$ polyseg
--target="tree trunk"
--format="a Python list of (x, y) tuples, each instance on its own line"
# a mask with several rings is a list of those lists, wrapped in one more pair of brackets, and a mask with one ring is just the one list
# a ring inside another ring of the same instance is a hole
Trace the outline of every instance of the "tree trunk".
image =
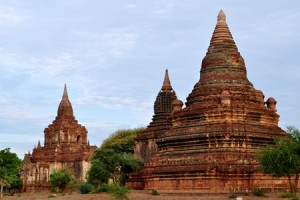
[(1, 182), (1, 191), (0, 198), (4, 197), (3, 196), (3, 184)]
[(295, 195), (294, 190), (293, 184), (291, 180), (291, 176), (289, 175), (287, 175), (288, 177), (289, 185), (290, 187), (290, 191), (293, 195), (294, 193)]
[(296, 196), (298, 184), (299, 177), (299, 174), (300, 173), (296, 174), (294, 182), (294, 193)]

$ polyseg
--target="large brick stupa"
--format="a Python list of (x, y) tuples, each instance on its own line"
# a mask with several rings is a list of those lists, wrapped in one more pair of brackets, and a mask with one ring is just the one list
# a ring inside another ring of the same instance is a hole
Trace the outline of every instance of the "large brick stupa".
[(276, 112), (276, 100), (270, 97), (265, 102), (264, 95), (260, 90), (256, 90), (248, 79), (244, 60), (240, 54), (227, 25), (225, 13), (221, 10), (218, 16), (217, 24), (213, 33), (207, 53), (203, 59), (200, 74), (200, 78), (187, 98), (184, 109), (180, 107), (177, 99), (173, 105), (173, 111), (170, 115), (172, 122), (171, 127), (161, 135), (160, 133), (155, 141), (159, 151), (148, 160), (138, 174), (132, 174), (127, 184), (130, 187), (161, 190), (209, 192), (219, 193), (228, 192), (245, 192), (250, 191), (254, 188), (281, 188), (286, 186), (286, 180), (270, 177), (260, 172), (257, 157), (259, 148), (274, 144), (274, 138), (281, 138), (286, 137), (286, 133), (278, 126), (279, 116)]

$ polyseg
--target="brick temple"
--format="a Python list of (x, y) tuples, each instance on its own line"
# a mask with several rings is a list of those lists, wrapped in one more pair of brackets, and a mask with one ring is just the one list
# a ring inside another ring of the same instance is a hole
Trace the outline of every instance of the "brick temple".
[(247, 192), (255, 188), (262, 188), (275, 189), (287, 187), (286, 180), (268, 176), (260, 172), (257, 157), (259, 148), (274, 144), (274, 138), (283, 138), (288, 135), (278, 126), (279, 116), (276, 109), (276, 100), (271, 97), (266, 100), (262, 91), (256, 90), (248, 79), (244, 60), (238, 50), (227, 24), (224, 12), (221, 10), (217, 19), (217, 24), (214, 31), (206, 54), (202, 61), (200, 73), (200, 79), (195, 85), (188, 97), (184, 108), (181, 101), (177, 99), (170, 84), (162, 89), (155, 102), (153, 119), (148, 128), (137, 137), (135, 144), (135, 154), (143, 158), (146, 162), (140, 172), (130, 175), (127, 186), (140, 189), (150, 189), (180, 191), (190, 191), (208, 193)]
[(88, 133), (85, 127), (79, 124), (73, 114), (73, 109), (68, 97), (67, 89), (65, 84), (62, 100), (59, 105), (56, 118), (48, 127), (44, 129), (44, 146), (41, 146), (40, 141), (38, 141), (38, 145), (33, 149), (32, 153), (25, 154), (21, 169), (21, 176), (23, 183), (23, 191), (31, 191), (45, 188), (46, 189), (50, 188), (49, 179), (50, 174), (55, 170), (65, 167), (73, 171), (77, 179), (81, 180), (85, 180), (87, 171), (89, 167), (89, 159), (96, 147), (90, 145), (87, 139)]
[(172, 109), (172, 102), (177, 99), (176, 94), (171, 85), (168, 73), (168, 70), (166, 70), (163, 85), (157, 96), (156, 100), (154, 104), (154, 114), (151, 122), (145, 130), (138, 135), (136, 139), (135, 150), (135, 154), (142, 158), (144, 162), (149, 160), (152, 156), (156, 154), (158, 150), (158, 147), (155, 141), (157, 137), (172, 127), (172, 122), (170, 116)]

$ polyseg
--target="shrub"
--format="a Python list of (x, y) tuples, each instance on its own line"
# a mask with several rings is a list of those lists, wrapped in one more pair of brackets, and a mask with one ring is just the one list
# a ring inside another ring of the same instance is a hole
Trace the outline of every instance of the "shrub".
[(236, 194), (231, 194), (230, 193), (229, 198), (236, 198), (237, 197)]
[(151, 195), (155, 195), (153, 196), (159, 195), (158, 191), (154, 189), (151, 190)]
[(78, 189), (79, 189), (81, 194), (85, 194), (90, 193), (93, 189), (94, 188), (92, 184), (88, 183), (82, 183), (78, 185)]
[(280, 198), (292, 198), (296, 196), (291, 193), (285, 193), (281, 195), (280, 194)]
[(109, 185), (109, 192), (115, 200), (129, 200), (128, 195), (130, 191), (126, 186), (122, 186), (118, 184), (113, 184)]
[(71, 189), (76, 181), (76, 179), (72, 172), (69, 170), (65, 168), (62, 168), (61, 170), (55, 171), (50, 175), (51, 191), (59, 192), (63, 192), (67, 186), (68, 185), (69, 185)]
[(294, 197), (290, 200), (299, 200), (299, 198), (298, 197)]
[(110, 193), (114, 200), (129, 200), (128, 195), (130, 191), (126, 186), (124, 186), (117, 184), (101, 184), (100, 186), (91, 191), (91, 193), (95, 193), (106, 192)]
[(252, 190), (252, 192), (254, 196), (258, 196), (262, 197), (265, 196), (265, 191), (262, 189), (256, 188)]

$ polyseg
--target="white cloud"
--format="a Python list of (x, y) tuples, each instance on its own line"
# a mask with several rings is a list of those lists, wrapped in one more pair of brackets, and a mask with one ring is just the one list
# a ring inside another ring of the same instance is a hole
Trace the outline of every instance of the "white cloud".
[(75, 101), (74, 102), (80, 105), (87, 105), (85, 104), (92, 105), (97, 105), (106, 108), (117, 110), (121, 109), (124, 106), (134, 106), (136, 103), (136, 101), (132, 99), (128, 98), (124, 98), (117, 96), (86, 96), (81, 98), (75, 99)]
[(125, 8), (132, 9), (137, 8), (137, 5), (132, 3), (131, 4), (127, 4), (126, 3)]
[(15, 25), (20, 23), (25, 20), (26, 17), (25, 16), (18, 13), (17, 12), (14, 8), (10, 7), (1, 6), (0, 4), (0, 25)]
[(166, 1), (155, 1), (155, 6), (152, 12), (152, 17), (170, 17), (172, 14), (173, 9), (174, 11), (175, 3), (174, 5), (173, 1), (168, 0)]
[(246, 24), (244, 20), (240, 20), (238, 26), (241, 27), (235, 35), (238, 35), (238, 38), (248, 42), (248, 43), (257, 45), (262, 44), (270, 44), (276, 46), (278, 48), (291, 45), (294, 42), (292, 38), (296, 39), (299, 44), (298, 34), (297, 34), (300, 30), (300, 26), (296, 23), (300, 17), (300, 11), (295, 11), (287, 10), (283, 10), (275, 12), (270, 12), (265, 14), (263, 18), (260, 17), (262, 16), (258, 16), (248, 19)]
[(117, 58), (124, 56), (128, 56), (129, 51), (130, 51), (135, 48), (137, 37), (138, 37), (137, 33), (134, 33), (134, 29), (135, 28), (132, 27), (128, 28), (116, 28), (112, 29), (105, 33), (101, 36), (105, 46), (107, 46), (107, 47), (108, 52), (114, 57), (118, 57)]

